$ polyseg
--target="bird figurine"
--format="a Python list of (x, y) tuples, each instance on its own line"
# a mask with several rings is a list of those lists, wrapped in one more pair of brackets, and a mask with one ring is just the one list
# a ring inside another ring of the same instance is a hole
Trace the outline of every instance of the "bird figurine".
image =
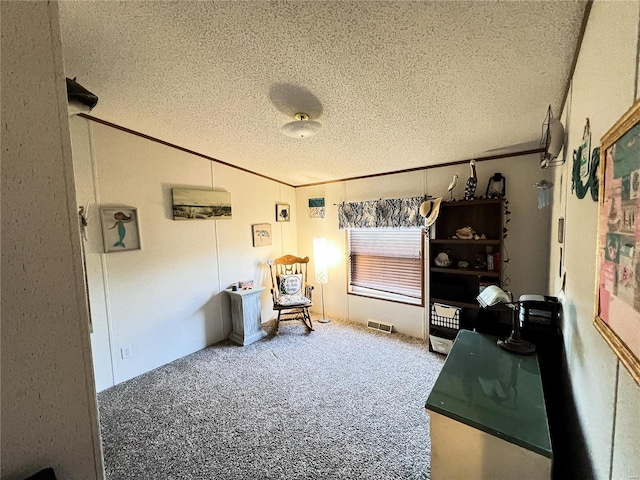
[(471, 160), (470, 162), (471, 176), (467, 180), (465, 187), (464, 200), (470, 200), (474, 198), (476, 188), (477, 184), (477, 176), (475, 166), (475, 160)]
[(448, 191), (450, 194), (450, 201), (454, 201), (454, 197), (453, 195), (455, 186), (457, 185), (457, 179), (459, 178), (458, 175), (454, 174), (451, 182), (448, 187)]

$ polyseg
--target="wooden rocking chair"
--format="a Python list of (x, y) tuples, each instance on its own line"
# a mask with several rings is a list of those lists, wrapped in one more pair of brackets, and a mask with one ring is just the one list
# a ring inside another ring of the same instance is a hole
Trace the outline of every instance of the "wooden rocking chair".
[(307, 284), (307, 268), (309, 261), (309, 257), (302, 258), (291, 255), (285, 255), (278, 258), (268, 260), (271, 275), (272, 285), (271, 291), (273, 300), (273, 309), (278, 312), (275, 331), (278, 331), (280, 320), (299, 320), (303, 322), (309, 331), (314, 331), (309, 309), (312, 305), (312, 296), (313, 286)]

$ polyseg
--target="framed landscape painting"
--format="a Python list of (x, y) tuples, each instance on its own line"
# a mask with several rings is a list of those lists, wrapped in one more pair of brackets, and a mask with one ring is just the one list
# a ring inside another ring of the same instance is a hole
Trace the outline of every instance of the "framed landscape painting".
[(640, 102), (637, 102), (602, 138), (600, 154), (598, 226), (597, 286), (594, 324), (636, 381), (640, 386)]
[(232, 219), (231, 196), (230, 192), (208, 190), (177, 188), (172, 188), (173, 206), (173, 220), (183, 220), (198, 219), (209, 220)]

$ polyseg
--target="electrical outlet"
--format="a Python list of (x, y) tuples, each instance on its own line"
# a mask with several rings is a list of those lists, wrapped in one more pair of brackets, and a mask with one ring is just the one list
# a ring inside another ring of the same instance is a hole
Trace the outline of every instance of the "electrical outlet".
[(121, 355), (122, 359), (126, 359), (131, 357), (132, 355), (132, 348), (131, 346), (127, 346), (122, 348), (121, 349)]

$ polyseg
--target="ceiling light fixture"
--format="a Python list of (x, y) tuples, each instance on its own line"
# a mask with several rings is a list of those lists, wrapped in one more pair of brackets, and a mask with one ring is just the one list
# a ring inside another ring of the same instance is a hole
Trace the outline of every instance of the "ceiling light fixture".
[(286, 124), (281, 127), (281, 131), (283, 134), (293, 138), (307, 138), (313, 136), (321, 130), (322, 126), (319, 122), (310, 120), (308, 115), (304, 113), (296, 113), (295, 116), (296, 120)]

